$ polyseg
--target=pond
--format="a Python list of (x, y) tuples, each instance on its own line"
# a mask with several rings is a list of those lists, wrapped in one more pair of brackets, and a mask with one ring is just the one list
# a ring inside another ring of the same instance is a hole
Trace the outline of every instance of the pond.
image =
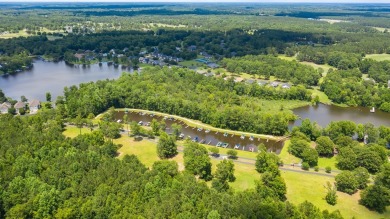
[(67, 65), (64, 61), (56, 62), (48, 62), (41, 60), (34, 60), (34, 65), (32, 69), (21, 72), (14, 75), (0, 76), (0, 89), (2, 89), (6, 96), (19, 101), (22, 94), (28, 98), (26, 99), (38, 99), (42, 101), (46, 100), (45, 96), (46, 92), (50, 92), (52, 96), (52, 100), (55, 100), (58, 95), (63, 95), (63, 88), (66, 86), (76, 85), (87, 82), (108, 79), (114, 79), (119, 77), (123, 71), (131, 71), (131, 69), (123, 69), (121, 66), (117, 67), (106, 63), (89, 65), (85, 66), (81, 65)]
[[(188, 126), (183, 122), (181, 120), (177, 120), (173, 118), (165, 118), (162, 116), (148, 114), (144, 114), (130, 111), (128, 114), (129, 121), (142, 122), (143, 127), (154, 119), (160, 122), (164, 120), (167, 127), (166, 132), (171, 134), (171, 127), (174, 123), (178, 124), (182, 126), (181, 132), (184, 134), (185, 138), (189, 138), (205, 144), (216, 146), (219, 142), (224, 143), (228, 143), (227, 148), (235, 148), (237, 145), (236, 149), (241, 150), (257, 152), (258, 150), (257, 146), (262, 143), (266, 146), (268, 151), (271, 151), (279, 154), (283, 146), (284, 141), (279, 141), (263, 139), (255, 138), (251, 139), (250, 136), (245, 136), (228, 134), (228, 135), (222, 132), (211, 131), (207, 133), (205, 129), (199, 130), (195, 127)], [(125, 113), (124, 111), (117, 112), (115, 117), (118, 121), (120, 119), (122, 120)]]
[[(317, 122), (320, 126), (325, 127), (332, 121), (350, 120), (360, 124), (371, 123), (377, 126), (383, 125), (386, 126), (390, 126), (390, 114), (379, 110), (375, 110), (375, 112), (371, 113), (369, 108), (361, 107), (340, 107), (333, 105), (318, 104), (317, 106), (307, 106), (298, 108), (293, 110), (294, 114), (298, 115), (300, 118), (304, 119), (308, 118), (312, 121)], [(303, 120), (298, 120), (290, 124), (290, 126), (300, 125)]]

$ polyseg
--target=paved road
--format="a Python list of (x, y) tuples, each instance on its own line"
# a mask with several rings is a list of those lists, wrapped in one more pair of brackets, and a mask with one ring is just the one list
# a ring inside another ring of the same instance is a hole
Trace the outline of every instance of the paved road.
[[(285, 166), (281, 167), (279, 167), (280, 170), (294, 172), (307, 174), (314, 175), (324, 176), (333, 178), (336, 175), (326, 173), (314, 172), (306, 171), (299, 168), (301, 167), (295, 167), (297, 168), (291, 167), (291, 164), (285, 164)], [(247, 158), (239, 157), (232, 162), (239, 163), (250, 165), (255, 165), (255, 163), (256, 159), (251, 158)], [(225, 154), (220, 154), (220, 156), (219, 157), (209, 156), (213, 159), (222, 160), (229, 156)], [(181, 145), (178, 146), (178, 151), (181, 152), (183, 152), (183, 146)], [(152, 142), (157, 143), (157, 139), (145, 139)], [(338, 173), (341, 171), (331, 171), (334, 173)]]

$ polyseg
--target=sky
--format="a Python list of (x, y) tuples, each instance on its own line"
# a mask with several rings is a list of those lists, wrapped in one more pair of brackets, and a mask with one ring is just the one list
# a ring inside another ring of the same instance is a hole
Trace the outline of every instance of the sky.
[(112, 0), (114, 1), (106, 0), (0, 0), (0, 2), (55, 2), (108, 2), (260, 2), (258, 3), (265, 2), (290, 2), (294, 3), (298, 2), (313, 3), (368, 3), (389, 3), (390, 5), (390, 0), (240, 0), (242, 1), (236, 0)]

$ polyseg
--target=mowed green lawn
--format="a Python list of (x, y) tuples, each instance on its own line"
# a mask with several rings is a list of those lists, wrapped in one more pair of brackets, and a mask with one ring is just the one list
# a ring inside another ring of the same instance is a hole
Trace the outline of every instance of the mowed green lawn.
[[(80, 129), (76, 127), (71, 126), (67, 126), (64, 131), (63, 134), (67, 137), (73, 138), (79, 135), (80, 133)], [(91, 132), (89, 128), (84, 128), (86, 127), (82, 128), (81, 129), (81, 134), (89, 133)]]
[(313, 175), (306, 173), (301, 173), (285, 171), (282, 171), (282, 176), (286, 182), (287, 188), (287, 197), (289, 201), (295, 204), (299, 204), (306, 200), (311, 202), (322, 210), (328, 209), (330, 211), (339, 210), (345, 218), (368, 219), (390, 218), (390, 211), (384, 214), (379, 214), (366, 208), (358, 203), (359, 198), (360, 200), (360, 196), (357, 192), (352, 196), (345, 193), (337, 192), (338, 197), (337, 204), (334, 206), (328, 205), (324, 199), (327, 191), (325, 186), (327, 182), (334, 183), (334, 178), (325, 176)]
[(390, 54), (369, 54), (364, 58), (368, 59), (372, 59), (378, 61), (390, 61)]

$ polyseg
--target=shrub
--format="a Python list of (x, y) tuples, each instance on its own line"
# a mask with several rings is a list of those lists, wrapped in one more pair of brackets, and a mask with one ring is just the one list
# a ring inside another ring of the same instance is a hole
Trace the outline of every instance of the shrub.
[(325, 169), (326, 174), (327, 173), (331, 173), (331, 167), (329, 166), (328, 165)]
[(302, 165), (302, 169), (305, 170), (309, 170), (310, 166), (307, 162), (303, 162)]

